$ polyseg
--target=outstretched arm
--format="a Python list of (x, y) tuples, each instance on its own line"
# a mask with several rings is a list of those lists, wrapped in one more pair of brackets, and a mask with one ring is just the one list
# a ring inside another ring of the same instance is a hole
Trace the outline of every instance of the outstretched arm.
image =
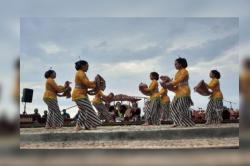
[(157, 81), (153, 81), (148, 88), (145, 88), (144, 91), (148, 92), (152, 92), (157, 86)]
[(56, 85), (58, 84), (55, 82), (56, 81), (52, 79), (48, 82), (54, 90), (58, 93), (61, 93), (65, 91), (65, 87), (60, 85)]
[(96, 86), (95, 81), (90, 81), (85, 74), (82, 74), (80, 77), (81, 82), (88, 88), (95, 88)]
[(188, 76), (188, 72), (184, 70), (183, 71), (182, 70), (180, 74), (175, 80), (171, 81), (171, 83), (174, 87), (175, 86), (184, 81)]
[(212, 80), (208, 85), (207, 83), (207, 87), (210, 89), (214, 89), (218, 84), (218, 80)]

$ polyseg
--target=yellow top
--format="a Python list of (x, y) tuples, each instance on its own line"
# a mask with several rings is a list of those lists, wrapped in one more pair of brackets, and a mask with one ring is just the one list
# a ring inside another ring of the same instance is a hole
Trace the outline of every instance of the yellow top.
[(54, 79), (50, 78), (48, 78), (46, 82), (45, 89), (46, 89), (44, 94), (43, 99), (53, 99), (57, 100), (57, 93), (61, 93), (65, 91), (65, 87), (63, 86), (57, 85)]
[(80, 87), (75, 87), (72, 94), (72, 100), (75, 101), (75, 100), (88, 98), (87, 92), (88, 88), (95, 88), (96, 85), (94, 81), (89, 81), (89, 80), (85, 72), (81, 70), (79, 70), (76, 72), (75, 79), (75, 84), (79, 86), (82, 86)]
[(99, 90), (92, 101), (93, 104), (99, 104), (103, 103), (102, 97), (105, 97), (104, 93), (102, 92), (104, 91)]
[(250, 99), (250, 71), (247, 71), (243, 72), (240, 76), (240, 85), (241, 91), (243, 95), (243, 97), (248, 98), (246, 99)]
[(212, 95), (209, 97), (212, 99), (223, 99), (223, 95), (220, 89), (220, 84), (218, 79), (214, 78), (214, 80), (213, 78), (209, 84), (208, 83), (208, 88), (212, 90)]
[(164, 88), (161, 88), (160, 92), (159, 93), (160, 97), (161, 95), (161, 102), (164, 104), (169, 104), (170, 103), (170, 99), (168, 95), (167, 96), (168, 90)]
[(187, 70), (184, 68), (185, 69), (181, 69), (176, 73), (175, 78), (176, 79), (171, 82), (176, 89), (175, 91), (176, 95), (176, 97), (188, 97), (192, 94), (191, 93), (188, 83), (189, 78), (189, 74)]
[(145, 89), (146, 92), (151, 92), (152, 94), (150, 97), (150, 99), (152, 99), (160, 97), (159, 93), (157, 92), (159, 92), (158, 88), (158, 84), (157, 80), (152, 80), (152, 81), (148, 88)]

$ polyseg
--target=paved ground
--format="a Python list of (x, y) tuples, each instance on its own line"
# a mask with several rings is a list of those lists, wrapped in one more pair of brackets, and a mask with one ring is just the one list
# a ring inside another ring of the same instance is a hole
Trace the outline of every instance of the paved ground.
[[(171, 125), (151, 126), (141, 126), (137, 125), (135, 126), (101, 126), (94, 130), (83, 130), (76, 132), (73, 127), (65, 127), (60, 129), (48, 130), (47, 130), (43, 128), (21, 128), (20, 130), (20, 134), (33, 134), (52, 133), (94, 133), (98, 132), (99, 133), (111, 132), (128, 131), (146, 131), (165, 130), (176, 130), (191, 129), (188, 127), (180, 127), (172, 128)], [(237, 123), (228, 123), (230, 124), (211, 125), (209, 125), (199, 124), (191, 128), (222, 128), (235, 127), (239, 127), (239, 124)]]
[(238, 148), (239, 146), (239, 138), (233, 137), (233, 138), (211, 139), (192, 139), (170, 140), (164, 140), (150, 141), (152, 140), (144, 141), (90, 141), (78, 141), (56, 142), (52, 142), (44, 143), (40, 142), (32, 143), (21, 143), (20, 145), (21, 149), (179, 149), (212, 148)]
[[(188, 131), (192, 132), (196, 129), (199, 129), (199, 132), (210, 129), (225, 129), (238, 128), (240, 124), (231, 124), (211, 125), (207, 126), (202, 124), (191, 128), (180, 127), (176, 128), (172, 128), (168, 125), (154, 126), (110, 126), (100, 127), (95, 130), (83, 130), (76, 133), (72, 127), (53, 130), (47, 130), (43, 128), (23, 128), (20, 130), (21, 138), (26, 135), (26, 138), (34, 137), (39, 135), (38, 141), (20, 141), (20, 149), (178, 149), (211, 148), (239, 148), (239, 137), (237, 136), (222, 137), (214, 138), (200, 138), (195, 136), (191, 138), (165, 139), (168, 138), (166, 135), (161, 138), (157, 139), (152, 139), (149, 137), (144, 140), (136, 139), (122, 140), (124, 139), (119, 140), (119, 139), (114, 140), (98, 138), (97, 140), (81, 140), (81, 137), (88, 135), (94, 135), (102, 134), (106, 135), (120, 133), (126, 133), (130, 134), (134, 132), (141, 131), (144, 133), (162, 133), (172, 131), (180, 134), (188, 130)], [(78, 140), (64, 139), (67, 141), (55, 141), (51, 140), (47, 142), (43, 141), (39, 141), (41, 135), (52, 136), (57, 134), (59, 137), (66, 135), (68, 137), (72, 135), (77, 136)], [(196, 132), (195, 134), (200, 134)]]

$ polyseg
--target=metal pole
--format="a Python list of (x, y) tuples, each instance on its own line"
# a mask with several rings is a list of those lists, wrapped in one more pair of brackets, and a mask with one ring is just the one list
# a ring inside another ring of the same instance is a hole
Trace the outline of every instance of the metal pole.
[(24, 108), (24, 113), (26, 116), (26, 103), (25, 101)]
[(64, 109), (66, 110), (76, 107), (78, 105), (76, 105), (72, 106)]

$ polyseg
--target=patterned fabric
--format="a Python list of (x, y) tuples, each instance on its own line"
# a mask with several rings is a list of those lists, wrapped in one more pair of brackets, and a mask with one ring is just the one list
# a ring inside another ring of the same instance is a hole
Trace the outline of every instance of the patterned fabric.
[(171, 114), (171, 118), (173, 121), (175, 125), (182, 126), (194, 126), (195, 124), (192, 120), (190, 114), (191, 116), (191, 111), (189, 109), (193, 104), (193, 103), (190, 97), (179, 97), (178, 99), (176, 96), (170, 105)]
[(98, 104), (94, 104), (94, 105), (98, 112), (99, 118), (103, 120), (104, 119), (109, 122), (110, 121), (112, 120), (112, 116), (108, 111), (104, 104), (102, 103)]
[(44, 99), (44, 101), (48, 106), (48, 112), (49, 110), (46, 123), (47, 128), (48, 127), (56, 128), (58, 127), (62, 127), (63, 125), (64, 120), (63, 119), (62, 115), (61, 115), (57, 100), (51, 99)]
[(148, 102), (145, 102), (143, 110), (144, 112), (145, 121), (149, 121), (150, 119), (150, 101), (146, 101)]
[(161, 107), (160, 98), (154, 98), (156, 99), (151, 99), (147, 104), (146, 102), (144, 110), (145, 114), (145, 119), (149, 124), (156, 125), (160, 125), (161, 111)]
[(207, 106), (206, 115), (206, 124), (217, 124), (221, 123), (222, 119), (223, 103), (223, 101), (221, 100), (215, 100), (211, 99)]
[(161, 111), (162, 109), (161, 115), (161, 119), (165, 121), (166, 120), (170, 120), (170, 104), (161, 103)]
[(92, 127), (94, 128), (101, 125), (101, 122), (98, 116), (94, 110), (89, 100), (87, 99), (80, 99), (75, 101), (79, 109), (80, 110), (79, 115), (77, 122), (77, 125), (81, 127), (84, 127), (88, 129)]

